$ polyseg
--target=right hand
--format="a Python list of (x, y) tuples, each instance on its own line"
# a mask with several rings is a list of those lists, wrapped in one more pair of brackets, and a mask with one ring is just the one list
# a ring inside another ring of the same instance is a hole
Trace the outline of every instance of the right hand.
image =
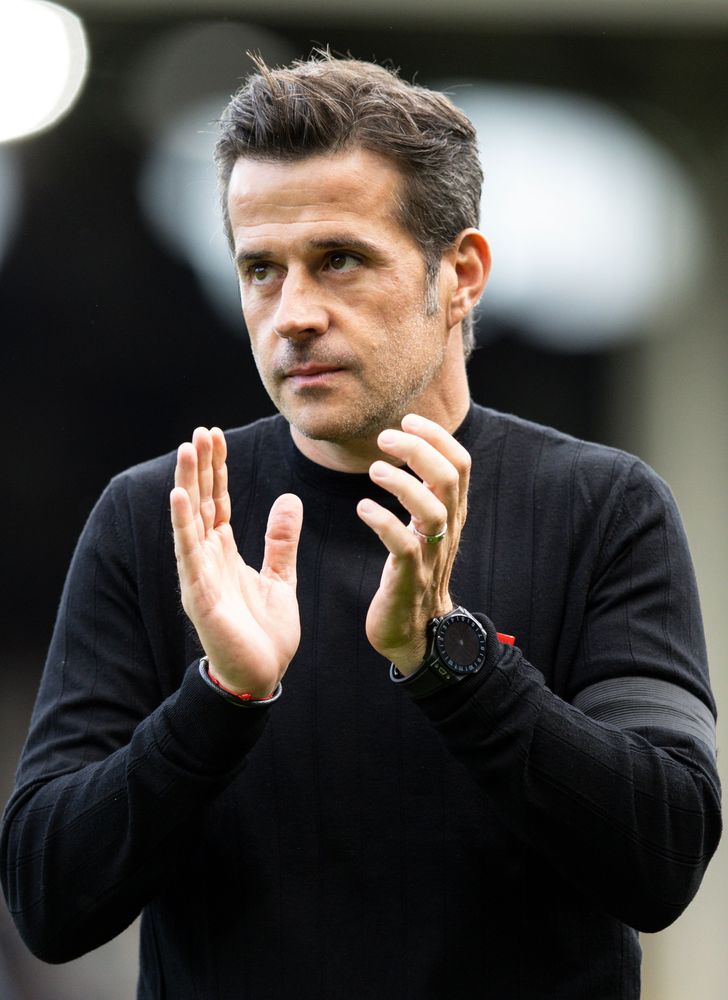
[(273, 693), (300, 643), (300, 623), (296, 592), (296, 557), (302, 522), (302, 503), (296, 495), (286, 493), (275, 500), (268, 517), (263, 564), (259, 573), (245, 563), (237, 550), (230, 522), (231, 505), (227, 486), (226, 443), (221, 429), (196, 428), (192, 441), (180, 445), (175, 473), (175, 486), (170, 495), (171, 514), (182, 604), (195, 629), (209, 661), (210, 674), (230, 690), (263, 699)]

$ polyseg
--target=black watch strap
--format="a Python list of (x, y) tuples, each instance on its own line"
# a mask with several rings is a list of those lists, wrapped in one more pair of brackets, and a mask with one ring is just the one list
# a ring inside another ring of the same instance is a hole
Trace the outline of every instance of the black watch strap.
[(438, 676), (424, 662), (413, 674), (406, 676), (401, 674), (393, 664), (390, 665), (390, 678), (394, 683), (402, 684), (410, 696), (416, 699), (423, 698), (454, 683), (454, 679), (447, 680)]

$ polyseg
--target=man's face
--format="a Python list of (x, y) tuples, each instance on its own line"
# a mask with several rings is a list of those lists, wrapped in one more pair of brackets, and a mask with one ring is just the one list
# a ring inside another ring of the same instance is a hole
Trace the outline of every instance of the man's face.
[(260, 376), (271, 398), (296, 431), (308, 438), (342, 443), (370, 439), (385, 426), (396, 425), (407, 411), (426, 412), (429, 399), (442, 392), (443, 368), (448, 332), (440, 300), (437, 310), (427, 315), (425, 265), (421, 250), (396, 219), (396, 198), (402, 177), (393, 162), (361, 149), (286, 162), (238, 159), (230, 180), (228, 201), (244, 315)]

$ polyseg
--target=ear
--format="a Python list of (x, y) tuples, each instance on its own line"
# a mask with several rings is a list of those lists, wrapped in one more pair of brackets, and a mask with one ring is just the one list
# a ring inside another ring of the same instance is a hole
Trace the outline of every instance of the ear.
[(454, 287), (448, 303), (448, 326), (452, 328), (463, 320), (475, 306), (480, 298), (489, 276), (491, 264), (490, 248), (486, 239), (477, 229), (469, 228), (460, 233), (451, 249), (445, 256), (453, 269), (455, 278)]

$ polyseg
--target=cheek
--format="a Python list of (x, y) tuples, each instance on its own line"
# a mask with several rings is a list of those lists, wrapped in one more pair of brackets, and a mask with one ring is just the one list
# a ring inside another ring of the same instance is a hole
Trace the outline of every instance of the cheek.
[(269, 358), (271, 358), (273, 353), (270, 339), (262, 335), (259, 329), (254, 326), (250, 326), (246, 323), (250, 348), (257, 365), (260, 369), (265, 369)]
[(424, 304), (420, 298), (415, 298), (410, 295), (393, 294), (387, 302), (383, 303), (378, 316), (378, 324), (382, 330), (386, 332), (387, 342), (402, 344), (420, 336), (425, 320)]
[(241, 302), (243, 318), (246, 326), (251, 343), (255, 343), (261, 339), (262, 332), (266, 329), (267, 321), (267, 311), (264, 304), (259, 297), (250, 294), (249, 290), (241, 288)]
[(262, 332), (264, 328), (255, 313), (243, 308), (243, 318), (249, 346), (258, 367), (261, 368), (261, 362), (265, 364), (266, 352), (266, 339)]

